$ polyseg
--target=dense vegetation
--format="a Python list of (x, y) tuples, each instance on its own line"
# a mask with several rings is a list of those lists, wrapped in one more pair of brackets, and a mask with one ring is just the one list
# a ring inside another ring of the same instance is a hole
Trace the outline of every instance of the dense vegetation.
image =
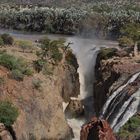
[(77, 69), (78, 67), (77, 61), (75, 56), (69, 46), (72, 44), (70, 43), (66, 44), (65, 39), (61, 38), (56, 40), (53, 40), (49, 39), (47, 36), (39, 40), (39, 44), (40, 50), (36, 52), (38, 59), (34, 61), (34, 67), (37, 72), (43, 72), (43, 74), (48, 75), (52, 75), (56, 65), (57, 67), (62, 61), (67, 65), (73, 66), (73, 67)]
[(73, 34), (81, 34), (83, 33), (87, 35), (93, 35), (99, 37), (109, 37), (113, 38), (118, 37), (121, 33), (121, 27), (125, 25), (127, 23), (139, 23), (140, 21), (140, 7), (137, 5), (129, 3), (121, 4), (114, 5), (109, 3), (104, 2), (99, 2), (97, 3), (93, 3), (88, 5), (83, 5), (79, 8), (73, 6), (68, 8), (44, 7), (25, 6), (21, 7), (15, 6), (17, 7), (2, 7), (0, 11), (0, 27), (7, 28), (11, 28), (21, 30), (33, 31), (44, 32), (54, 33)]
[(0, 36), (0, 46), (7, 45), (11, 45), (15, 42), (14, 41), (13, 37), (8, 34), (3, 34), (1, 35)]
[(105, 60), (113, 57), (116, 55), (117, 49), (115, 48), (103, 48), (101, 49), (99, 54), (100, 58)]
[(15, 122), (17, 118), (19, 113), (18, 114), (18, 109), (11, 103), (8, 101), (0, 101), (0, 122), (3, 123), (8, 127), (10, 126)]
[(24, 76), (27, 75), (31, 75), (32, 73), (31, 69), (27, 67), (29, 66), (27, 64), (23, 59), (19, 58), (14, 57), (16, 56), (10, 55), (4, 52), (0, 52), (0, 65), (4, 66), (5, 67), (10, 70), (11, 70), (11, 74), (10, 77), (20, 81), (21, 80), (23, 80)]
[(131, 118), (120, 130), (118, 134), (118, 136), (124, 139), (125, 137), (126, 140), (131, 139), (138, 139), (136, 140), (140, 139), (140, 135), (139, 131), (140, 127), (140, 116), (135, 116)]

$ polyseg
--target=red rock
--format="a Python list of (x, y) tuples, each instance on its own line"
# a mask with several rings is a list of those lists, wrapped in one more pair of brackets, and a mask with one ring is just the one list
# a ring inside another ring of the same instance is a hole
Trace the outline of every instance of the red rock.
[(110, 127), (107, 121), (100, 119), (95, 118), (97, 117), (93, 117), (89, 123), (84, 125), (83, 127), (82, 127), (80, 140), (94, 140), (92, 139), (97, 140), (116, 140), (116, 139), (111, 128)]

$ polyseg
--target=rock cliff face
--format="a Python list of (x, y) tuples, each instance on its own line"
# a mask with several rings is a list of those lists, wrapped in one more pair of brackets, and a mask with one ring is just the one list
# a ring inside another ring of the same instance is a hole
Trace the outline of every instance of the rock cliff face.
[(139, 71), (140, 71), (140, 63), (138, 62), (139, 58), (123, 57), (119, 57), (115, 56), (111, 58), (106, 59), (106, 60), (101, 58), (101, 53), (99, 53), (97, 58), (97, 62), (95, 68), (95, 76), (96, 80), (94, 84), (94, 101), (95, 109), (98, 116), (103, 106), (109, 95), (111, 95), (114, 90), (116, 89), (126, 81), (130, 76), (131, 75)]
[[(20, 82), (9, 78), (10, 71), (3, 67), (0, 67), (0, 77), (4, 77), (5, 83), (0, 86), (0, 100), (9, 100), (17, 106), (19, 110), (19, 116), (17, 120), (13, 126), (13, 131), (15, 132), (15, 136), (17, 140), (54, 140), (67, 140), (71, 139), (72, 134), (71, 129), (68, 125), (65, 119), (65, 116), (63, 112), (62, 103), (64, 101), (69, 101), (71, 96), (75, 96), (79, 94), (79, 78), (77, 73), (77, 69), (69, 65), (65, 62), (63, 62), (55, 68), (52, 76), (46, 76), (41, 73), (36, 73), (32, 76), (23, 78), (25, 79)], [(41, 80), (41, 86), (39, 90), (34, 87), (33, 80)]]
[[(104, 59), (102, 57), (101, 51), (98, 55), (97, 61), (95, 69), (95, 76), (96, 80), (94, 84), (94, 104), (97, 116), (100, 116), (102, 111), (103, 106), (106, 101), (108, 98), (117, 89), (128, 81), (132, 76), (133, 75), (140, 71), (140, 66), (139, 59), (140, 61), (140, 56), (134, 57), (118, 56), (118, 52), (116, 53), (112, 56), (108, 58)], [(122, 103), (127, 101), (128, 98), (130, 97), (139, 90), (140, 86), (140, 79), (139, 81), (140, 76), (138, 76), (135, 81), (129, 84), (120, 92), (121, 97), (121, 101), (123, 99)], [(124, 134), (123, 133), (124, 137), (117, 137), (118, 140), (128, 139), (129, 138), (124, 136), (129, 133), (127, 132), (128, 133)], [(122, 104), (120, 105), (120, 100), (118, 100), (117, 105), (115, 105), (118, 110), (120, 109), (118, 108), (122, 107)], [(130, 140), (135, 140), (138, 138), (136, 137), (131, 137)], [(132, 129), (131, 134), (135, 135), (135, 134)], [(117, 115), (112, 116), (115, 118), (116, 116)], [(116, 112), (114, 113), (117, 113), (117, 110), (115, 110)], [(113, 104), (112, 102), (112, 106), (113, 108)], [(111, 105), (109, 108), (111, 109)], [(138, 132), (136, 133), (139, 133), (139, 129)], [(123, 96), (124, 98), (124, 99), (122, 98)], [(115, 102), (114, 99), (113, 102)]]

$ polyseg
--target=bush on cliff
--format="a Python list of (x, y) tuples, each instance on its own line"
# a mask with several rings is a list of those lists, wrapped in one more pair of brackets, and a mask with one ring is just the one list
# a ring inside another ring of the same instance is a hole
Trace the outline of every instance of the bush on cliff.
[(17, 40), (16, 43), (22, 50), (24, 52), (27, 50), (32, 50), (33, 46), (32, 42), (31, 41), (21, 40)]
[(33, 88), (35, 88), (37, 90), (41, 91), (42, 83), (43, 82), (39, 79), (34, 79), (32, 80)]
[(38, 54), (39, 58), (43, 60), (50, 60), (50, 61), (52, 60), (56, 63), (60, 62), (62, 59), (62, 54), (60, 50), (60, 47), (63, 47), (64, 45), (62, 41), (63, 40), (50, 40), (49, 38), (45, 37), (44, 38), (40, 40), (41, 46), (41, 50)]
[(111, 58), (116, 54), (117, 50), (116, 48), (102, 48), (99, 54), (101, 58), (102, 59), (106, 59), (104, 60)]
[(11, 78), (12, 78), (18, 81), (22, 81), (24, 77), (24, 75), (20, 70), (16, 69), (14, 70), (12, 70), (11, 74)]
[(11, 103), (8, 101), (0, 101), (0, 122), (5, 124), (7, 127), (12, 125), (16, 120), (18, 116), (19, 112), (18, 114), (18, 109)]
[(1, 37), (5, 45), (11, 45), (15, 42), (14, 41), (13, 37), (8, 34), (2, 34)]
[(138, 139), (136, 138), (140, 137), (140, 116), (137, 115), (137, 116), (132, 117), (120, 130), (118, 134), (117, 134), (120, 138), (125, 139), (129, 138), (134, 139)]
[(124, 36), (120, 38), (119, 37), (118, 43), (119, 41), (119, 46), (122, 47), (132, 47), (134, 45), (134, 41), (132, 39), (125, 36)]
[(17, 79), (21, 79), (19, 80), (23, 79), (23, 76), (26, 75), (32, 75), (32, 71), (28, 67), (26, 63), (23, 59), (14, 57), (15, 56), (10, 55), (6, 53), (1, 53), (0, 56), (0, 65), (1, 65), (12, 71), (11, 77), (17, 80)]

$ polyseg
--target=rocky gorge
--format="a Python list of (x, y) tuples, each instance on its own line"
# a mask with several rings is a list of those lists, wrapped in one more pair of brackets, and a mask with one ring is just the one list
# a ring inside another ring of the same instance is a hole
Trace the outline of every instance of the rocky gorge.
[[(87, 39), (73, 38), (68, 38), (66, 42), (74, 42), (71, 46), (70, 52), (64, 49), (60, 51), (64, 51), (62, 59), (57, 65), (54, 62), (49, 60), (52, 64), (47, 66), (48, 70), (39, 72), (34, 71), (33, 75), (27, 76), (24, 77), (23, 81), (19, 81), (12, 79), (8, 75), (12, 72), (3, 66), (0, 67), (0, 73), (5, 82), (1, 84), (1, 92), (0, 96), (1, 100), (10, 100), (19, 110), (19, 116), (12, 127), (12, 135), (13, 139), (22, 140), (24, 139), (35, 140), (57, 140), (61, 139), (68, 140), (74, 139), (77, 140), (81, 138), (79, 137), (81, 126), (88, 121), (94, 116), (98, 117), (95, 122), (99, 122), (100, 127), (105, 124), (102, 129), (106, 132), (106, 125), (108, 130), (107, 137), (114, 138), (114, 134), (110, 128), (112, 121), (115, 122), (115, 118), (120, 118), (120, 112), (119, 107), (122, 111), (123, 103), (127, 102), (131, 108), (131, 103), (135, 102), (135, 96), (133, 99), (139, 88), (139, 68), (140, 70), (139, 55), (136, 57), (126, 53), (122, 54), (123, 50), (117, 47), (113, 47), (113, 44), (104, 44), (108, 47), (104, 48), (99, 44)], [(22, 52), (20, 46), (7, 46), (0, 48), (2, 52), (5, 49), (8, 54), (24, 58), (28, 63), (28, 65), (32, 67), (32, 62), (37, 61), (37, 56), (34, 52), (40, 48), (35, 47), (32, 52)], [(106, 108), (104, 115), (103, 113), (104, 106), (108, 101), (109, 99), (120, 87), (121, 89), (111, 103), (110, 108)], [(127, 139), (127, 137), (122, 137), (118, 134), (116, 134), (118, 139)], [(137, 109), (130, 117), (138, 113), (140, 109)], [(129, 138), (133, 140), (139, 136), (134, 135)], [(90, 123), (95, 124), (98, 130), (98, 123)], [(9, 132), (4, 130), (9, 137)], [(139, 104), (139, 94), (138, 97), (137, 104)], [(126, 113), (122, 112), (121, 117)], [(64, 108), (64, 103), (66, 103), (66, 108)], [(72, 60), (68, 56), (72, 56)], [(95, 135), (99, 135), (97, 131)], [(139, 128), (136, 129), (139, 133)], [(104, 122), (108, 117), (108, 120)], [(73, 50), (71, 54), (71, 49)], [(2, 139), (4, 139), (2, 134)]]
[[(119, 118), (117, 124), (118, 122), (118, 125), (122, 118), (123, 120), (123, 115), (127, 114), (124, 119), (125, 119), (125, 123), (123, 125), (127, 122), (127, 116), (131, 116), (136, 115), (139, 111), (139, 106), (140, 102), (139, 97), (139, 73), (140, 67), (139, 60), (139, 56), (135, 57), (129, 56), (129, 53), (127, 56), (121, 55), (120, 50), (110, 49), (102, 49), (98, 55), (96, 64), (95, 69), (95, 75), (96, 79), (94, 85), (94, 104), (95, 102), (94, 106), (96, 111), (97, 116), (102, 117), (103, 117), (105, 120), (106, 118), (113, 129), (113, 123), (115, 123), (116, 120), (117, 122), (117, 117)], [(117, 139), (136, 139), (140, 136), (138, 135), (129, 136), (124, 134), (123, 133), (123, 137)], [(135, 80), (131, 80), (132, 76), (133, 76), (136, 75)], [(137, 93), (138, 91), (138, 95), (133, 98), (134, 94)], [(133, 100), (135, 103), (135, 100), (139, 101), (135, 104), (133, 104)], [(136, 105), (136, 109), (132, 108)], [(129, 104), (130, 106), (132, 103), (132, 105), (129, 109)], [(131, 112), (133, 109), (134, 113)], [(116, 116), (119, 114), (121, 116)], [(116, 92), (117, 96), (115, 96)], [(112, 99), (112, 101), (108, 101)], [(114, 128), (115, 130), (117, 127)], [(138, 128), (137, 131), (139, 131)], [(107, 107), (108, 104), (108, 109)], [(128, 132), (129, 134), (129, 129)], [(113, 96), (114, 93), (114, 97)]]
[[(77, 66), (70, 65), (65, 58), (65, 52), (63, 58), (60, 65), (54, 65), (53, 63), (53, 73), (49, 73), (49, 71), (44, 71), (47, 73), (40, 72), (36, 72), (33, 68), (33, 74), (29, 76), (25, 76), (22, 80), (17, 80), (10, 77), (11, 71), (6, 68), (7, 67), (0, 66), (0, 76), (4, 81), (0, 86), (0, 98), (2, 102), (6, 100), (12, 102), (18, 109), (19, 115), (16, 121), (12, 126), (12, 131), (10, 139), (17, 140), (48, 140), (63, 139), (63, 140), (67, 139), (71, 139), (73, 135), (71, 129), (68, 125), (66, 121), (65, 116), (63, 112), (62, 102), (66, 102), (70, 101), (70, 97), (78, 96), (80, 87), (79, 82), (79, 77), (77, 71)], [(37, 58), (35, 53), (26, 53), (21, 52), (19, 48), (15, 46), (11, 47), (11, 46), (7, 47), (7, 54), (16, 56), (21, 57), (32, 67), (32, 62), (36, 60)], [(2, 140), (7, 140), (3, 134), (3, 130), (0, 134)], [(8, 138), (9, 132), (6, 133)], [(4, 49), (2, 46), (1, 51)], [(12, 48), (12, 52), (11, 49), (9, 49)]]

